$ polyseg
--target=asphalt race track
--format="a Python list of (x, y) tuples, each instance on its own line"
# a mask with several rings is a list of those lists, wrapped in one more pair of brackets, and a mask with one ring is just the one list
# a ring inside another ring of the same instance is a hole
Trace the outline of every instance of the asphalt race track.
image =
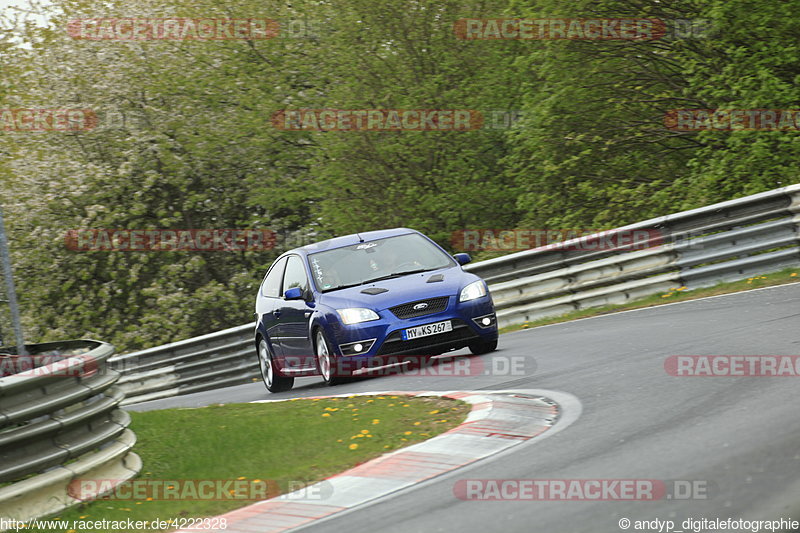
[[(319, 378), (301, 378), (289, 393), (270, 395), (261, 382), (130, 406), (130, 411), (355, 392), (398, 390), (424, 391), (530, 389), (562, 391), (578, 397), (583, 408), (579, 418), (568, 427), (548, 438), (515, 447), (511, 452), (459, 470), (356, 509), (307, 526), (302, 531), (337, 532), (549, 532), (620, 532), (619, 520), (673, 520), (676, 532), (686, 518), (800, 519), (800, 377), (672, 377), (665, 371), (664, 362), (670, 355), (800, 355), (800, 283), (549, 326), (503, 335), (498, 352), (480, 358), (485, 370), (476, 375), (398, 376), (364, 379), (333, 388), (324, 386)], [(453, 486), (459, 479), (645, 479), (695, 481), (708, 485), (707, 499), (640, 501), (463, 501), (453, 495)], [(516, 365), (516, 372), (507, 372), (509, 361)]]

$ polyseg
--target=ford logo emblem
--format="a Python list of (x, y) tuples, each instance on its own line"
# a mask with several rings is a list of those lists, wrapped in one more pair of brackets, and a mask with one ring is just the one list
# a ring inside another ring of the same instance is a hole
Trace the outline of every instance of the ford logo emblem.
[(422, 310), (427, 308), (428, 306), (428, 304), (424, 302), (423, 303), (415, 304), (417, 305), (413, 306), (413, 310)]

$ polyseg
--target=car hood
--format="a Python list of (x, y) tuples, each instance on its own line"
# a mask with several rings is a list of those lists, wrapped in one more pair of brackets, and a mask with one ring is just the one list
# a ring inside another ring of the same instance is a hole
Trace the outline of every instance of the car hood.
[[(319, 303), (337, 309), (352, 307), (365, 307), (380, 311), (404, 303), (430, 298), (457, 295), (466, 284), (479, 279), (476, 275), (468, 273), (457, 267), (443, 269), (408, 275), (403, 277), (375, 282), (322, 294)], [(372, 288), (386, 289), (386, 293), (368, 294), (361, 292)], [(442, 281), (427, 282), (432, 278), (442, 277)]]

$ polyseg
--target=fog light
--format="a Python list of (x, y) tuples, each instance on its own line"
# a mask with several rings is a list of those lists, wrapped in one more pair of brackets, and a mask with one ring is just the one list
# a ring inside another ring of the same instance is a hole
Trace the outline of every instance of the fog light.
[(362, 355), (370, 351), (376, 340), (377, 339), (368, 339), (340, 345), (339, 347), (343, 356), (347, 357), (348, 356)]
[(472, 318), (474, 324), (478, 327), (482, 329), (486, 329), (496, 327), (496, 317), (493, 312), (492, 314), (476, 317)]

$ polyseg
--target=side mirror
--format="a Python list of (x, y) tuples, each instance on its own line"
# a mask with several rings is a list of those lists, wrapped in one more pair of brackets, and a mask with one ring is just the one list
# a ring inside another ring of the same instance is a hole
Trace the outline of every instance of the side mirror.
[(471, 262), (471, 258), (469, 254), (465, 253), (459, 253), (454, 255), (454, 257), (459, 264), (460, 265), (465, 265)]
[(293, 287), (288, 289), (284, 292), (284, 300), (298, 300), (303, 298), (303, 292), (301, 288), (297, 287)]

